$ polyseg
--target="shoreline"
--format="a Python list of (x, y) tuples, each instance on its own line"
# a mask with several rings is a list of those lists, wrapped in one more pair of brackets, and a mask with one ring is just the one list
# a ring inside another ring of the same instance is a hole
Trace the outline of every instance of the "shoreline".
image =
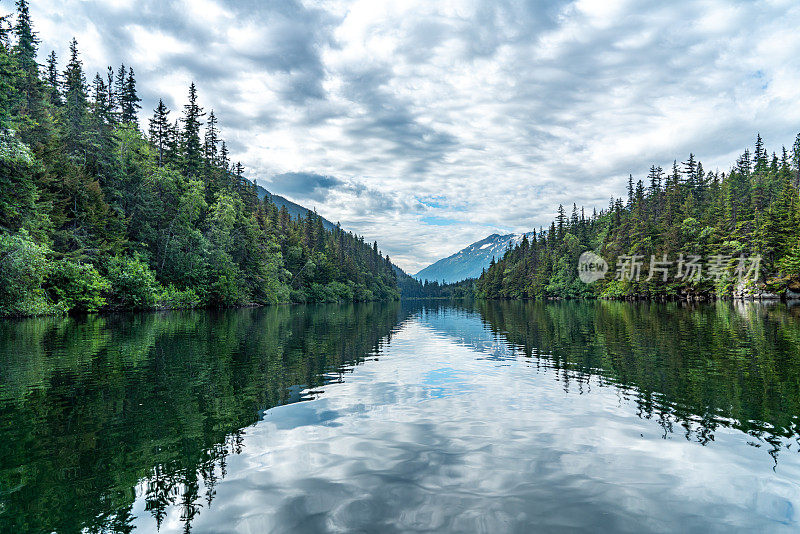
[(148, 313), (195, 310), (208, 312), (214, 311), (252, 309), (278, 306), (307, 306), (336, 304), (340, 305), (351, 304), (386, 303), (408, 301), (456, 301), (513, 302), (542, 302), (579, 301), (597, 301), (635, 303), (669, 303), (710, 304), (716, 302), (772, 304), (782, 303), (790, 307), (800, 306), (800, 298), (760, 297), (685, 298), (667, 297), (660, 298), (644, 297), (617, 298), (605, 297), (585, 297), (505, 298), (457, 297), (411, 297), (394, 300), (349, 301), (325, 302), (286, 302), (270, 304), (249, 303), (235, 306), (219, 307), (200, 306), (192, 307), (157, 307), (142, 309), (132, 309), (120, 308), (103, 310), (92, 313), (56, 313), (29, 315), (0, 315), (0, 321), (39, 318), (105, 316), (136, 313)]
[(63, 317), (105, 316), (118, 314), (137, 313), (146, 313), (195, 310), (202, 311), (210, 311), (233, 310), (264, 308), (276, 306), (284, 306), (330, 304), (361, 304), (381, 302), (398, 302), (403, 299), (396, 300), (345, 301), (327, 302), (285, 302), (261, 304), (257, 303), (250, 303), (232, 306), (219, 307), (207, 306), (163, 306), (139, 309), (121, 308), (114, 308), (104, 309), (96, 312), (54, 313), (50, 313), (19, 315), (0, 315), (0, 321), (7, 320), (36, 318)]

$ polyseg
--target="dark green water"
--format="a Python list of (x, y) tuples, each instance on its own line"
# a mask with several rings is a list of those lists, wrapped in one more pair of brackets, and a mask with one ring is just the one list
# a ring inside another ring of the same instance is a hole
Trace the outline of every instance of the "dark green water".
[(349, 306), (302, 306), (216, 312), (179, 312), (83, 318), (55, 318), (0, 322), (0, 532), (157, 531), (240, 532), (512, 532), (553, 531), (660, 532), (796, 531), (800, 526), (800, 307), (722, 304), (692, 307), (601, 302), (456, 304), (411, 302)]

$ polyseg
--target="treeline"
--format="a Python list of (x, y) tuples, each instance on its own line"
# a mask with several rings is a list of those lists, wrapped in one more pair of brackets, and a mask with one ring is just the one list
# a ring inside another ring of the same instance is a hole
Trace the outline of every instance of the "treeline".
[(403, 298), (444, 298), (449, 299), (472, 298), (475, 293), (475, 279), (467, 279), (459, 282), (449, 283), (425, 280), (423, 283), (403, 272), (397, 273), (399, 287)]
[(159, 102), (144, 134), (137, 123), (140, 106), (134, 70), (123, 65), (87, 81), (75, 39), (66, 65), (62, 70), (53, 51), (42, 68), (37, 60), (38, 41), (25, 0), (18, 0), (16, 17), (0, 19), (0, 315), (28, 315), (109, 309), (143, 309), (163, 307), (228, 306), (255, 303), (395, 299), (400, 295), (389, 259), (361, 238), (339, 228), (327, 232), (314, 212), (297, 221), (268, 201), (260, 201), (254, 184), (245, 178), (243, 164), (231, 162), (213, 110), (207, 115), (199, 105), (195, 84), (189, 88), (188, 101), (175, 121), (163, 101)]
[[(540, 229), (532, 240), (525, 239), (486, 270), (476, 284), (477, 295), (486, 298), (685, 298), (695, 299), (792, 295), (791, 290), (800, 294), (800, 134), (791, 149), (769, 155), (759, 134), (753, 151), (745, 150), (730, 172), (707, 172), (692, 153), (684, 163), (674, 162), (670, 172), (652, 165), (646, 181), (629, 178), (627, 200), (612, 198), (607, 209), (588, 215), (574, 204), (570, 214), (560, 205), (557, 217), (547, 230)], [(578, 278), (578, 259), (587, 250), (595, 251), (609, 262), (610, 270), (604, 278), (592, 284), (585, 284)], [(687, 266), (693, 255), (700, 268), (690, 273)], [(652, 259), (660, 270), (651, 277), (649, 271)], [(743, 261), (750, 277), (741, 277)], [(641, 263), (641, 268), (632, 268), (634, 263)]]

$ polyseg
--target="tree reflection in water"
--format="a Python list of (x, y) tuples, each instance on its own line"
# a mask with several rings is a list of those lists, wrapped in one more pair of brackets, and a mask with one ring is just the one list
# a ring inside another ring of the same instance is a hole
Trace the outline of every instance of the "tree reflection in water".
[[(379, 355), (406, 320), (422, 321), (476, 349), (476, 357), (523, 360), (536, 372), (551, 373), (569, 394), (590, 394), (593, 387), (615, 387), (621, 402), (633, 401), (637, 416), (660, 425), (665, 439), (676, 435), (709, 446), (720, 427), (735, 428), (752, 436), (751, 445), (767, 448), (777, 465), (781, 453), (799, 448), (797, 415), (800, 411), (800, 307), (723, 303), (699, 306), (605, 302), (524, 303), (520, 302), (408, 302), (388, 304), (301, 306), (215, 312), (185, 312), (11, 321), (0, 324), (0, 531), (124, 532), (133, 530), (133, 504), (140, 495), (160, 528), (170, 507), (179, 507), (186, 533), (197, 515), (213, 506), (217, 482), (226, 476), (229, 455), (240, 453), (247, 430), (268, 408), (314, 397), (326, 384), (342, 381), (355, 365)], [(503, 390), (492, 401), (503, 403)]]

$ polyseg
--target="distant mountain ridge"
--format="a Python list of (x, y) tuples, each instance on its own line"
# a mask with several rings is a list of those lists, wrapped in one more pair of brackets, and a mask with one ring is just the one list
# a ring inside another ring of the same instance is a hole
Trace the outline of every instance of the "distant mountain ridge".
[[(509, 247), (521, 241), (523, 234), (493, 234), (468, 246), (452, 256), (441, 259), (413, 275), (409, 275), (392, 263), (400, 287), (413, 285), (412, 278), (421, 281), (426, 280), (450, 283), (479, 277), (483, 269), (489, 266), (492, 257), (499, 259)], [(260, 199), (267, 197), (278, 207), (285, 206), (292, 218), (306, 217), (309, 209), (271, 192), (257, 184), (257, 192)], [(337, 226), (323, 217), (320, 217), (325, 228), (330, 230)], [(533, 232), (527, 234), (530, 238)]]
[(488, 267), (493, 257), (499, 259), (507, 249), (521, 241), (523, 236), (527, 235), (529, 239), (533, 236), (533, 232), (525, 234), (493, 234), (464, 248), (455, 254), (437, 261), (412, 276), (418, 280), (441, 281), (448, 283), (461, 281), (470, 278), (476, 278), (480, 276), (483, 269)]
[[(257, 184), (256, 184), (258, 196), (262, 201), (265, 197), (269, 197), (272, 202), (279, 207), (285, 206), (291, 217), (295, 219), (301, 217), (305, 218), (309, 209), (293, 202), (281, 196), (271, 193), (263, 187)], [(320, 217), (324, 227), (328, 230), (332, 230), (336, 225), (323, 217)]]

